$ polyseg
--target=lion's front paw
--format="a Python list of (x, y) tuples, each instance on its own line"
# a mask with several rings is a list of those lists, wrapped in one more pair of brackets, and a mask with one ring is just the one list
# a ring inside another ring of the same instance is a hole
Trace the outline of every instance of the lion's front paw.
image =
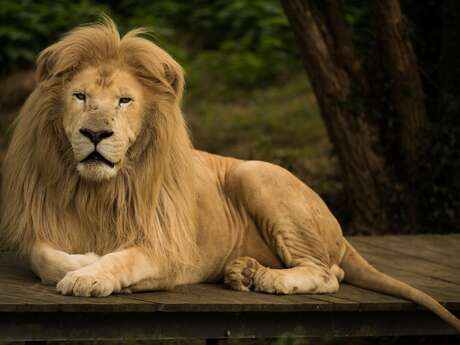
[(90, 296), (101, 297), (110, 295), (112, 292), (121, 290), (120, 284), (115, 279), (112, 274), (90, 269), (83, 268), (75, 271), (68, 272), (60, 282), (56, 286), (58, 292), (64, 295), (84, 296), (88, 297)]

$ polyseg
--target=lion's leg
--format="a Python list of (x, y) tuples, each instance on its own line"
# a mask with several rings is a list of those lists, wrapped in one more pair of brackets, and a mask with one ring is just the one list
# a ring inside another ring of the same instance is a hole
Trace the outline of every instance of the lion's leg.
[(264, 267), (249, 258), (239, 258), (227, 266), (227, 282), (233, 287), (244, 291), (252, 285), (255, 290), (271, 293), (328, 293), (338, 291), (339, 282), (343, 277), (343, 271), (336, 265), (340, 252), (343, 247), (340, 226), (319, 197), (299, 180), (282, 168), (271, 164), (260, 162), (245, 162), (233, 171), (228, 180), (228, 188), (235, 203), (243, 204), (245, 209), (254, 221), (263, 238), (285, 265), (286, 269), (273, 269)]
[(29, 257), (31, 268), (34, 273), (39, 276), (43, 283), (53, 285), (62, 279), (68, 272), (76, 270), (96, 262), (99, 258), (99, 256), (93, 253), (81, 254), (69, 254), (63, 251), (58, 250), (43, 242), (37, 242), (32, 248), (30, 252)]
[(146, 291), (169, 290), (173, 288), (175, 284), (171, 278), (161, 279), (151, 278), (147, 278), (127, 287), (122, 288), (121, 293), (130, 293)]
[(93, 264), (72, 272), (67, 273), (63, 279), (57, 285), (57, 289), (60, 293), (65, 295), (86, 296), (107, 296), (114, 292), (130, 292), (130, 288), (136, 289), (136, 284), (140, 282), (139, 288), (144, 288), (151, 287), (151, 289), (159, 288), (161, 287), (152, 285), (154, 281), (161, 282), (162, 285), (167, 284), (161, 279), (166, 275), (140, 247), (132, 247), (127, 249), (105, 255)]
[(308, 293), (332, 293), (337, 291), (339, 287), (339, 283), (343, 277), (343, 272), (337, 265), (333, 265), (330, 270), (320, 268), (314, 264), (307, 262), (294, 267), (283, 269), (273, 269), (265, 267), (252, 258), (246, 257), (240, 257), (229, 263), (226, 268), (225, 273), (225, 283), (235, 290), (248, 291), (251, 289), (262, 292), (281, 294)]

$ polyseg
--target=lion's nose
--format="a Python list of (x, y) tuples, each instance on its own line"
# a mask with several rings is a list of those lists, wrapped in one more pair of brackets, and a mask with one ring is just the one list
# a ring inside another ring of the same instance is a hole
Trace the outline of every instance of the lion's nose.
[(113, 135), (113, 131), (108, 131), (104, 130), (100, 131), (93, 131), (89, 129), (85, 128), (81, 128), (83, 129), (80, 129), (80, 133), (89, 139), (96, 145), (101, 141)]

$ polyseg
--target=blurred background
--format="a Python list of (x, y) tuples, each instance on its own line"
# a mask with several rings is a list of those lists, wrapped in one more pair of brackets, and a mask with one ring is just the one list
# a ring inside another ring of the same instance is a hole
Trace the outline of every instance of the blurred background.
[(282, 165), (303, 180), (322, 196), (349, 234), (413, 233), (420, 232), (460, 232), (460, 107), (459, 100), (460, 2), (455, 0), (345, 1), (209, 0), (136, 0), (104, 1), (86, 0), (64, 1), (0, 0), (0, 75), (2, 91), (0, 95), (0, 147), (2, 156), (7, 146), (11, 124), (27, 96), (35, 86), (34, 61), (38, 53), (73, 27), (98, 20), (103, 12), (114, 18), (122, 34), (139, 25), (153, 30), (153, 40), (171, 54), (185, 68), (187, 84), (183, 109), (191, 129), (193, 143), (197, 148), (219, 154), (267, 161)]

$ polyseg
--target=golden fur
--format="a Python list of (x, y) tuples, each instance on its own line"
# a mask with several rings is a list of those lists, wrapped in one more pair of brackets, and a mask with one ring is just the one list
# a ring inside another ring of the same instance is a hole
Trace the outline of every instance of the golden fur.
[[(367, 263), (344, 238), (339, 224), (318, 195), (287, 171), (273, 164), (221, 157), (193, 150), (180, 107), (184, 83), (182, 69), (170, 56), (153, 43), (139, 36), (144, 30), (133, 30), (121, 38), (113, 23), (107, 19), (104, 23), (78, 28), (41, 53), (37, 62), (38, 86), (26, 102), (16, 122), (12, 139), (3, 165), (2, 198), (2, 227), (5, 232), (3, 238), (30, 259), (32, 269), (46, 284), (56, 284), (57, 291), (65, 295), (88, 296), (106, 296), (112, 293), (162, 289), (184, 284), (224, 280), (231, 288), (243, 291), (251, 289), (268, 293), (336, 293), (342, 279), (356, 285), (410, 299), (430, 309), (460, 331), (460, 321), (430, 296), (380, 272)], [(88, 136), (88, 129), (104, 134), (103, 140), (96, 141)], [(86, 160), (93, 154), (101, 154), (108, 162), (99, 159)], [(122, 102), (126, 92), (130, 99)]]
[[(133, 30), (121, 39), (112, 21), (107, 21), (103, 24), (78, 28), (65, 36), (62, 40), (43, 51), (37, 60), (37, 74), (40, 84), (27, 101), (16, 121), (14, 133), (4, 162), (2, 188), (2, 227), (6, 232), (4, 237), (10, 244), (18, 246), (22, 253), (27, 253), (34, 241), (44, 241), (67, 252), (82, 252), (93, 251), (100, 255), (134, 244), (146, 247), (159, 258), (165, 258), (174, 270), (184, 266), (178, 263), (194, 263), (196, 255), (191, 200), (190, 150), (191, 146), (180, 108), (184, 81), (181, 67), (167, 54), (155, 45), (139, 36), (144, 30)], [(78, 72), (89, 66), (98, 66), (108, 61), (129, 69), (148, 87), (155, 91), (155, 101), (146, 102), (156, 116), (144, 122), (144, 129), (129, 152), (130, 160), (114, 180), (93, 189), (94, 182), (81, 179), (75, 172), (71, 150), (61, 122), (62, 101), (60, 95), (63, 84)], [(73, 213), (83, 222), (87, 222), (98, 235), (97, 239), (90, 233), (78, 231), (63, 214), (64, 210)], [(155, 204), (155, 212), (151, 211)]]

